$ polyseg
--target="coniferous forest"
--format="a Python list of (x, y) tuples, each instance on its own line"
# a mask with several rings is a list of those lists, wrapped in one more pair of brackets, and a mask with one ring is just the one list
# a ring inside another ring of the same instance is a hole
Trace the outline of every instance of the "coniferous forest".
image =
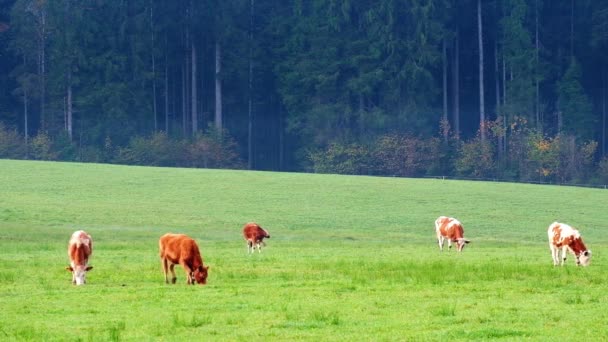
[(608, 56), (608, 1), (604, 0), (360, 0), (181, 0), (0, 0), (0, 157), (166, 166), (232, 168), (403, 176), (448, 176), (540, 182), (602, 184), (608, 182), (607, 136)]

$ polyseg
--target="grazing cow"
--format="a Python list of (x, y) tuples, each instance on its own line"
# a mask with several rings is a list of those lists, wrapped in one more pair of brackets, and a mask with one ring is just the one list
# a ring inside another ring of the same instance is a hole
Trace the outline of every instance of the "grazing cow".
[(247, 243), (248, 253), (253, 253), (256, 247), (257, 247), (259, 254), (261, 251), (261, 245), (266, 245), (263, 239), (266, 238), (270, 238), (268, 231), (267, 231), (255, 223), (247, 223), (243, 228), (243, 234), (245, 239)]
[(444, 216), (440, 216), (435, 222), (435, 226), (438, 244), (441, 252), (443, 249), (444, 240), (448, 240), (448, 249), (451, 249), (451, 243), (455, 241), (457, 248), (460, 253), (466, 244), (470, 243), (470, 240), (464, 239), (464, 231), (461, 223), (457, 219)]
[(590, 263), (591, 255), (591, 251), (587, 249), (578, 230), (577, 230), (566, 224), (555, 222), (548, 227), (548, 237), (554, 265), (557, 266), (560, 261), (560, 248), (561, 250), (561, 265), (563, 266), (566, 260), (568, 250), (575, 255), (576, 261), (576, 265), (588, 266)]
[(180, 264), (184, 269), (187, 274), (187, 284), (192, 284), (196, 283), (204, 285), (206, 282), (209, 266), (205, 267), (198, 247), (195, 241), (191, 238), (183, 234), (174, 234), (168, 233), (160, 237), (159, 244), (160, 255), (165, 277), (165, 281), (168, 285), (168, 270), (170, 269), (172, 276), (171, 283), (176, 284), (176, 277), (174, 269), (175, 264)]
[(88, 260), (92, 253), (92, 239), (90, 235), (82, 230), (80, 230), (73, 233), (69, 241), (68, 248), (68, 254), (70, 261), (70, 266), (65, 268), (72, 273), (72, 283), (78, 285), (82, 285), (86, 283), (86, 272), (92, 269), (94, 267), (88, 265)]

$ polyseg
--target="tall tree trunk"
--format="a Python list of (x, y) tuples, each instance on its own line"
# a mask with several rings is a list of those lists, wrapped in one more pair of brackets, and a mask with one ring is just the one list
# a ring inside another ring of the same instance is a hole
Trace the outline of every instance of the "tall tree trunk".
[(164, 84), (165, 116), (165, 131), (168, 135), (169, 133), (169, 83), (169, 79), (168, 75), (169, 71), (168, 66), (168, 56), (167, 58), (168, 53), (166, 53), (165, 56), (165, 65)]
[(482, 22), (482, 13), (481, 0), (478, 0), (477, 4), (478, 18), (478, 34), (479, 56), (479, 106), (480, 114), (479, 112), (480, 128), (481, 139), (483, 143), (486, 139), (485, 118), (484, 88), (484, 74), (483, 45)]
[(186, 69), (187, 61), (183, 61), (185, 62), (182, 65), (182, 78), (181, 82), (182, 86), (182, 135), (185, 137), (187, 134), (187, 106), (187, 73)]
[(542, 132), (542, 120), (540, 116), (540, 105), (539, 82), (539, 47), (540, 49), (539, 40), (539, 21), (538, 4), (538, 0), (535, 0), (535, 111), (536, 125), (538, 132)]
[(222, 93), (221, 70), (221, 45), (219, 41), (216, 41), (215, 46), (215, 126), (220, 134), (222, 130)]
[(494, 58), (495, 66), (494, 64), (495, 70), (494, 69), (495, 75), (495, 94), (496, 98), (495, 105), (495, 112), (497, 117), (501, 116), (500, 115), (501, 96), (500, 91), (500, 81), (499, 60), (499, 56), (498, 43), (499, 42), (495, 41), (494, 48), (494, 52), (495, 60)]
[(46, 52), (45, 48), (46, 42), (46, 11), (43, 4), (40, 4), (39, 21), (40, 19), (38, 30), (38, 71), (39, 75), (38, 75), (40, 98), (40, 122), (41, 130), (46, 131), (48, 128), (45, 108), (46, 96)]
[(249, 71), (248, 90), (249, 94), (248, 105), (248, 169), (253, 169), (253, 40), (254, 0), (250, 0), (250, 11), (249, 44)]
[(459, 87), (459, 33), (457, 29), (455, 40), (454, 59), (453, 61), (454, 65), (452, 69), (453, 73), (452, 82), (453, 80), (453, 116), (454, 134), (457, 140), (460, 138), (460, 113), (459, 104), (460, 100)]
[(574, 0), (571, 0), (571, 8), (570, 37), (570, 57), (573, 58), (574, 56), (574, 11), (575, 9)]
[(503, 55), (502, 64), (502, 72), (503, 94), (502, 98), (503, 102), (503, 124), (504, 138), (503, 147), (504, 151), (503, 152), (506, 157), (507, 143), (507, 135), (508, 137), (507, 130), (507, 117), (510, 113), (506, 112), (507, 104), (507, 93), (506, 66), (506, 62), (504, 57)]
[(151, 49), (150, 49), (152, 68), (152, 90), (153, 104), (154, 126), (154, 132), (158, 131), (158, 116), (157, 109), (156, 86), (155, 58), (154, 47), (155, 49), (154, 43), (153, 10), (153, 1), (151, 0), (150, 3), (150, 22), (151, 44)]
[[(501, 117), (500, 108), (501, 104), (500, 85), (499, 57), (498, 40), (495, 40), (494, 47), (494, 57), (495, 87), (495, 94), (496, 98), (495, 105), (495, 110), (497, 121)], [(503, 145), (505, 132), (503, 130), (502, 134), (499, 134), (497, 138), (498, 148), (498, 157), (499, 163), (503, 164), (504, 162)]]
[(198, 129), (198, 118), (197, 95), (197, 56), (196, 47), (193, 40), (191, 43), (191, 109), (192, 121), (191, 119), (192, 128), (191, 126), (193, 136), (195, 135)]
[[(24, 111), (24, 140), (26, 148), (26, 153), (27, 155), (29, 138), (28, 125), (28, 103), (27, 86), (24, 81), (24, 84), (22, 85), (23, 89)], [(25, 69), (26, 63), (25, 52), (23, 55), (24, 71)]]
[(278, 152), (279, 154), (279, 171), (283, 171), (285, 169), (284, 160), (284, 150), (285, 150), (284, 146), (285, 142), (284, 133), (284, 121), (282, 109), (280, 103), (280, 101), (277, 101), (277, 107), (279, 123), (279, 142), (278, 146), (279, 150)]
[(607, 114), (606, 101), (606, 75), (605, 73), (603, 78), (602, 97), (602, 157), (606, 156), (606, 118)]
[(446, 39), (444, 38), (442, 42), (442, 53), (443, 75), (443, 114), (442, 118), (443, 124), (447, 127), (444, 127), (443, 131), (444, 141), (448, 140), (448, 132), (447, 128), (448, 120), (448, 102), (447, 79), (447, 54)]
[(67, 108), (66, 112), (67, 120), (67, 130), (70, 143), (73, 139), (73, 109), (72, 104), (73, 106), (72, 95), (72, 86), (71, 81), (72, 75), (71, 66), (68, 66), (67, 75), (67, 87), (66, 91), (67, 95)]

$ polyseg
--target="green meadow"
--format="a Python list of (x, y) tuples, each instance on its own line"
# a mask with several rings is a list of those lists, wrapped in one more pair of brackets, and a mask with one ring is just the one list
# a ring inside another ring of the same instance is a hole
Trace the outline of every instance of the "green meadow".
[[(222, 341), (255, 340), (376, 341), (494, 340), (511, 341), (608, 341), (608, 268), (603, 254), (608, 246), (608, 190), (504, 183), (218, 170), (133, 167), (110, 165), (0, 160), (0, 340), (73, 341)], [(187, 286), (183, 270), (176, 265), (177, 285), (165, 285), (158, 254), (158, 237), (167, 232), (187, 233), (198, 242), (205, 264), (210, 266), (208, 285)], [(577, 227), (594, 255), (590, 267), (576, 267), (571, 255), (564, 267), (553, 267), (546, 235), (547, 226), (557, 220)], [(73, 286), (68, 271), (67, 243), (72, 231), (84, 228), (95, 240), (86, 286)], [(466, 237), (473, 241), (459, 254), (453, 250), (440, 253), (435, 239), (434, 220), (441, 215), (456, 216), (464, 225)], [(244, 223), (254, 221), (266, 228), (272, 235), (262, 253), (248, 254), (240, 231)]]

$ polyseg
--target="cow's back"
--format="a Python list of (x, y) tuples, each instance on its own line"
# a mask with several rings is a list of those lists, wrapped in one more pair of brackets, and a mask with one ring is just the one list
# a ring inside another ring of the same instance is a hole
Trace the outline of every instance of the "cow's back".
[(92, 239), (90, 235), (84, 231), (80, 230), (73, 233), (69, 241), (68, 248), (68, 254), (71, 261), (74, 265), (86, 265), (89, 257), (92, 253)]
[(189, 237), (183, 234), (173, 234), (169, 233), (162, 236), (159, 241), (160, 256), (169, 260), (173, 263), (178, 263), (182, 260), (189, 260), (196, 259), (201, 260), (199, 249), (195, 241)]
[(263, 238), (264, 236), (262, 229), (258, 224), (252, 223), (248, 223), (244, 226), (243, 231), (243, 235), (246, 240), (254, 242), (259, 240)]
[(437, 233), (445, 237), (450, 239), (454, 239), (463, 238), (464, 232), (462, 225), (458, 220), (450, 217), (442, 216), (436, 220), (435, 224)]

